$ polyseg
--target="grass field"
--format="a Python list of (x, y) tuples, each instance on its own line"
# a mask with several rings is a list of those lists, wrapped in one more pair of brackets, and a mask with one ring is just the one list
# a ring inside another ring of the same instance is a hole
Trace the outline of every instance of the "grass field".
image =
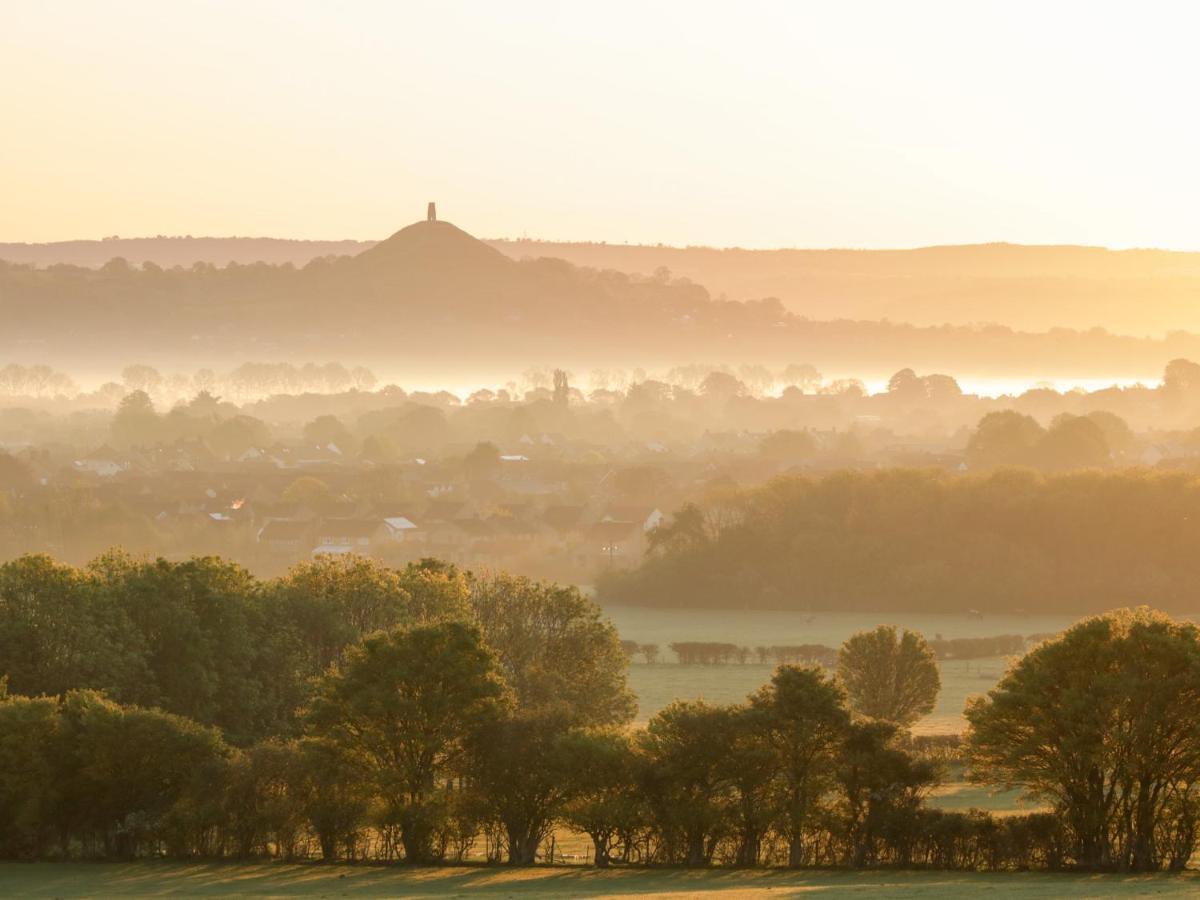
[[(629, 666), (629, 685), (638, 698), (638, 723), (642, 724), (673, 700), (702, 698), (715, 703), (739, 702), (770, 679), (775, 665), (741, 664), (703, 666), (668, 663), (647, 664), (635, 662)], [(966, 727), (962, 714), (967, 697), (985, 693), (995, 685), (1005, 670), (1007, 659), (997, 657), (977, 660), (947, 660), (940, 663), (942, 686), (934, 712), (916, 725), (913, 730), (916, 734), (959, 733)]]
[[(949, 638), (1058, 632), (1072, 623), (1070, 616), (932, 614), (810, 613), (755, 610), (732, 611), (608, 606), (603, 610), (616, 626), (622, 638), (660, 645), (663, 660), (674, 660), (668, 646), (673, 640), (725, 641), (745, 646), (813, 643), (836, 647), (856, 632), (889, 622), (927, 635)], [(679, 665), (671, 661), (649, 665), (637, 661), (629, 667), (629, 682), (639, 701), (637, 720), (640, 725), (673, 700), (702, 698), (715, 703), (739, 702), (769, 679), (774, 665)], [(934, 711), (912, 729), (917, 734), (958, 733), (966, 727), (961, 713), (968, 697), (989, 691), (1004, 673), (1008, 660), (1000, 657), (976, 660), (947, 660), (940, 663), (943, 685)]]
[(402, 867), (302, 864), (200, 864), (146, 862), (125, 864), (43, 863), (0, 863), (0, 897), (102, 898), (168, 896), (370, 897), (442, 898), (447, 897), (667, 897), (772, 898), (787, 897), (956, 898), (974, 895), (1024, 898), (1165, 896), (1182, 897), (1200, 895), (1200, 875), (1106, 876), (1031, 873), (841, 872), (626, 870), (599, 871), (577, 867), (547, 867), (513, 870), (479, 867), (412, 869)]

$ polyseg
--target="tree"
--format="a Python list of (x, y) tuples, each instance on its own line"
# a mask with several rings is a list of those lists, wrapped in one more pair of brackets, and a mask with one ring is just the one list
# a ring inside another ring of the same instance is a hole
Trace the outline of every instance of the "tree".
[(1082, 621), (1016, 662), (989, 695), (969, 701), (966, 713), (972, 779), (1022, 787), (1031, 796), (1051, 804), (1066, 825), (1077, 864), (1085, 868), (1148, 872), (1166, 865), (1182, 868), (1196, 844), (1195, 824), (1200, 807), (1196, 789), (1200, 771), (1200, 632), (1194, 624), (1175, 622), (1164, 615), (1142, 608), (1120, 610)]
[(60, 694), (73, 688), (102, 685), (111, 673), (101, 661), (117, 654), (109, 645), (111, 631), (96, 619), (88, 586), (77, 570), (43, 555), (29, 555), (0, 565), (0, 676), (6, 676), (11, 690), (17, 694)]
[(320, 844), (323, 860), (332, 861), (343, 855), (353, 857), (359, 833), (368, 816), (372, 800), (372, 786), (363, 780), (361, 768), (350, 751), (335, 741), (309, 737), (298, 741), (299, 766), (297, 779), (290, 787), (297, 795), (304, 817)]
[(858, 869), (877, 862), (879, 851), (887, 833), (905, 835), (916, 831), (916, 816), (925, 792), (937, 780), (933, 762), (915, 759), (895, 745), (897, 730), (894, 724), (883, 721), (852, 722), (839, 749), (835, 771), (842, 798), (842, 829), (846, 864)]
[(1166, 365), (1160, 391), (1169, 406), (1176, 409), (1195, 402), (1197, 394), (1200, 390), (1200, 364), (1184, 359), (1174, 359)]
[(288, 728), (296, 698), (296, 672), (280, 665), (276, 635), (279, 627), (267, 617), (256, 579), (244, 568), (214, 557), (194, 558), (180, 562), (140, 559), (112, 551), (90, 563), (87, 572), (97, 593), (96, 603), (120, 616), (118, 632), (126, 649), (123, 678), (95, 685), (111, 690), (119, 702), (159, 708), (223, 730), (231, 742), (244, 745), (263, 735)]
[(296, 856), (305, 827), (304, 792), (302, 788), (305, 761), (298, 743), (268, 739), (236, 753), (230, 759), (224, 778), (223, 807), (223, 827), (231, 837), (235, 855), (243, 859), (274, 846), (279, 854), (290, 861)]
[(731, 797), (726, 817), (734, 848), (734, 863), (739, 866), (756, 866), (761, 862), (764, 844), (774, 823), (775, 811), (772, 806), (774, 782), (778, 773), (779, 761), (773, 747), (764, 739), (769, 716), (761, 707), (741, 706), (735, 708), (730, 722), (730, 733), (724, 763), (731, 792)]
[(486, 644), (495, 652), (507, 683), (512, 687), (518, 708), (526, 712), (560, 710), (572, 725), (601, 726), (624, 724), (631, 720), (637, 705), (625, 682), (628, 663), (613, 624), (602, 618), (598, 606), (574, 588), (501, 573), (473, 579), (471, 586), (471, 605)]
[(562, 709), (541, 709), (528, 711), (515, 710), (511, 715), (497, 718), (481, 727), (477, 733), (470, 772), (473, 785), (478, 790), (486, 815), (503, 829), (509, 865), (532, 865), (535, 861), (539, 848), (550, 833), (571, 791), (571, 775), (562, 742), (570, 733), (571, 721)]
[(638, 738), (639, 748), (647, 757), (646, 780), (643, 787), (668, 862), (682, 861), (689, 866), (702, 866), (710, 864), (718, 844), (728, 834), (727, 818), (732, 792), (728, 759), (733, 738), (734, 709), (730, 707), (713, 706), (701, 701), (675, 701), (655, 715)]
[(1040, 467), (1053, 471), (1063, 471), (1080, 468), (1106, 466), (1111, 460), (1109, 448), (1099, 424), (1089, 417), (1073, 416), (1069, 414), (1061, 414), (1056, 417), (1036, 448), (1036, 458)]
[(788, 665), (777, 668), (769, 683), (752, 696), (750, 705), (760, 713), (762, 742), (774, 753), (776, 772), (770, 805), (777, 815), (777, 828), (788, 844), (788, 866), (796, 867), (804, 864), (806, 851), (804, 839), (822, 797), (831, 787), (831, 773), (850, 722), (843, 690), (819, 668)]
[(372, 635), (348, 653), (341, 667), (324, 678), (309, 715), (313, 731), (348, 751), (388, 808), (387, 815), (400, 826), (406, 857), (415, 862), (430, 862), (438, 857), (433, 839), (443, 815), (444, 796), (456, 778), (465, 772), (465, 757), (470, 741), (503, 712), (507, 695), (493, 654), (483, 646), (477, 629), (461, 623), (446, 623)]
[(922, 379), (910, 368), (905, 368), (892, 375), (888, 383), (888, 394), (904, 400), (918, 400), (925, 399), (926, 393)]
[(144, 392), (152, 395), (162, 387), (164, 380), (163, 376), (154, 368), (147, 365), (138, 364), (125, 367), (121, 373), (124, 386), (131, 392)]
[(370, 633), (416, 622), (409, 593), (405, 589), (399, 574), (370, 559), (350, 555), (333, 557), (329, 556), (298, 564), (267, 587), (281, 628), (294, 631), (303, 660), (301, 671), (311, 675), (321, 674), (342, 655), (345, 649)]
[(1035, 449), (1045, 434), (1044, 429), (1031, 417), (1012, 410), (1006, 410), (987, 414), (981, 419), (969, 440), (966, 450), (967, 463), (973, 470), (1006, 465), (1029, 465), (1033, 463)]
[(172, 852), (180, 853), (197, 846), (197, 831), (210, 829), (219, 818), (220, 795), (211, 786), (220, 778), (229, 750), (216, 730), (168, 713), (117, 704), (92, 691), (68, 692), (62, 703), (62, 738), (70, 749), (62, 785), (63, 822), (75, 839), (104, 847), (110, 855), (131, 858), (144, 848), (164, 841)]
[(563, 813), (568, 824), (589, 836), (593, 844), (595, 865), (599, 868), (608, 868), (616, 846), (641, 825), (645, 816), (644, 805), (638, 786), (642, 762), (635, 750), (631, 736), (626, 731), (575, 731), (562, 739), (563, 767), (570, 782), (570, 796)]
[(352, 452), (355, 441), (349, 430), (340, 419), (333, 415), (322, 415), (304, 425), (303, 436), (307, 443), (324, 447), (331, 444), (337, 447), (344, 453)]
[(398, 573), (400, 584), (408, 595), (411, 621), (420, 624), (429, 624), (448, 621), (470, 621), (473, 615), (471, 605), (471, 584), (466, 575), (453, 564), (431, 558), (424, 558), (409, 564)]
[(555, 407), (562, 409), (566, 409), (568, 405), (570, 397), (570, 392), (569, 377), (568, 373), (559, 369), (555, 369), (553, 375), (553, 396), (552, 401)]
[(328, 514), (334, 507), (336, 499), (333, 493), (325, 482), (313, 476), (301, 476), (293, 481), (282, 493), (282, 499), (288, 503), (293, 503), (319, 513)]
[(723, 401), (736, 397), (746, 396), (748, 391), (745, 385), (733, 375), (726, 372), (712, 371), (704, 378), (699, 387), (700, 393), (707, 398)]
[(820, 386), (822, 379), (821, 373), (811, 364), (793, 364), (788, 365), (780, 374), (779, 381), (787, 385), (796, 387), (806, 393), (812, 393)]
[(846, 690), (851, 709), (864, 716), (908, 727), (933, 710), (940, 687), (940, 677), (935, 656), (921, 635), (906, 629), (898, 634), (896, 626), (882, 625), (871, 631), (861, 632), (848, 639), (838, 653), (838, 675)]
[(137, 390), (125, 396), (121, 401), (112, 422), (111, 430), (113, 441), (121, 447), (142, 446), (154, 443), (158, 437), (160, 420), (146, 391)]
[(215, 454), (226, 459), (236, 458), (253, 448), (263, 448), (271, 442), (271, 433), (267, 425), (259, 419), (245, 415), (236, 415), (219, 422), (209, 433), (205, 441)]
[(501, 454), (499, 448), (492, 442), (480, 442), (475, 447), (463, 460), (464, 468), (469, 478), (476, 480), (480, 480), (493, 478), (498, 472), (501, 466)]
[(1092, 421), (1099, 428), (1108, 449), (1114, 456), (1122, 456), (1132, 449), (1136, 442), (1133, 431), (1124, 419), (1110, 412), (1103, 410), (1096, 410), (1086, 414), (1086, 418)]
[(36, 858), (44, 854), (55, 837), (56, 814), (62, 813), (59, 796), (65, 772), (62, 763), (63, 742), (58, 704), (54, 699), (45, 697), (33, 698), (6, 695), (4, 681), (0, 677), (0, 809), (5, 811), (0, 817), (0, 858)]

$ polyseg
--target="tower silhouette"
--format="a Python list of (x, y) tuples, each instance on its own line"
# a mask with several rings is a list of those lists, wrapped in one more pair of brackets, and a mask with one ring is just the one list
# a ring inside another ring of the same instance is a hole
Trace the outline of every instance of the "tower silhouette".
[(436, 202), (429, 202), (427, 208), (427, 222), (436, 222)]

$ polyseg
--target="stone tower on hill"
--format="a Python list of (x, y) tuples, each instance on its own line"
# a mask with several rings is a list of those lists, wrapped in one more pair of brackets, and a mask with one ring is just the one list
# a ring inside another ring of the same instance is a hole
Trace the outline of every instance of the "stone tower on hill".
[(429, 202), (427, 208), (427, 222), (434, 222), (437, 220), (436, 211), (436, 202)]

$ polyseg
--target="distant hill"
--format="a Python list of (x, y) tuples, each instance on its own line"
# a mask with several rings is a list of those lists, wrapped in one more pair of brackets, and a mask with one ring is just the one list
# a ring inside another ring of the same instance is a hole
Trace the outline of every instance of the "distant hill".
[(177, 266), (189, 267), (198, 261), (223, 266), (231, 262), (242, 264), (261, 262), (302, 266), (317, 257), (353, 255), (371, 246), (376, 242), (291, 240), (278, 238), (159, 236), (142, 238), (107, 238), (100, 240), (78, 240), (44, 243), (0, 243), (0, 260), (16, 263), (43, 266), (62, 264), (92, 268), (98, 268), (118, 256), (137, 266), (147, 261), (166, 268)]
[(992, 322), (1028, 330), (1102, 327), (1121, 334), (1161, 335), (1175, 329), (1200, 330), (1200, 253), (1142, 250), (1115, 251), (1097, 247), (996, 244), (933, 247), (905, 250), (757, 250), (601, 244), (495, 241), (491, 244), (511, 256), (556, 256), (578, 265), (651, 273), (661, 267), (705, 285), (714, 295), (740, 299), (778, 296), (788, 309), (811, 318), (885, 319), (922, 325)]
[[(77, 372), (81, 360), (100, 360), (110, 368), (138, 360), (168, 367), (235, 364), (246, 359), (295, 360), (333, 358), (370, 365), (383, 372), (425, 372), (457, 379), (518, 372), (530, 365), (649, 368), (697, 361), (765, 364), (812, 363), (827, 374), (882, 378), (903, 367), (973, 376), (1156, 378), (1169, 358), (1200, 357), (1200, 338), (1185, 333), (1154, 340), (1078, 330), (1024, 332), (1001, 326), (918, 327), (904, 323), (799, 316), (775, 300), (721, 301), (694, 280), (671, 278), (663, 271), (641, 276), (534, 255), (561, 245), (483, 243), (447, 222), (418, 222), (354, 255), (318, 256), (302, 266), (258, 263), (165, 268), (157, 264), (135, 266), (120, 257), (97, 268), (0, 264), (0, 361), (50, 362)], [(928, 259), (936, 271), (962, 271), (962, 256), (976, 254), (985, 262), (1004, 248), (947, 248), (900, 252), (896, 259)], [(628, 262), (655, 261), (650, 248), (634, 248)], [(670, 251), (684, 258), (707, 259), (706, 254), (742, 251)], [(834, 260), (839, 251), (811, 257), (835, 271)], [(1036, 248), (1010, 248), (1014, 255), (1042, 252)], [(605, 251), (582, 245), (598, 262)], [(496, 248), (521, 249), (518, 260)], [(883, 260), (887, 254), (867, 254), (862, 260)]]
[[(492, 240), (484, 242), (513, 259), (553, 257), (581, 266), (649, 275), (662, 268), (705, 286), (715, 296), (738, 300), (778, 297), (791, 311), (816, 319), (851, 318), (930, 325), (993, 322), (1025, 330), (1044, 330), (1058, 326), (1083, 329), (1099, 326), (1118, 333), (1161, 335), (1176, 329), (1200, 331), (1200, 254), (1152, 250), (1113, 251), (1094, 247), (997, 244), (935, 247), (907, 250), (757, 250)], [(0, 259), (43, 266), (60, 263), (97, 268), (118, 255), (136, 265), (148, 260), (165, 267), (202, 261), (218, 264), (264, 262), (303, 265), (318, 257), (356, 254), (375, 245), (371, 242), (326, 242), (249, 238), (142, 238), (36, 244), (0, 244)]]

